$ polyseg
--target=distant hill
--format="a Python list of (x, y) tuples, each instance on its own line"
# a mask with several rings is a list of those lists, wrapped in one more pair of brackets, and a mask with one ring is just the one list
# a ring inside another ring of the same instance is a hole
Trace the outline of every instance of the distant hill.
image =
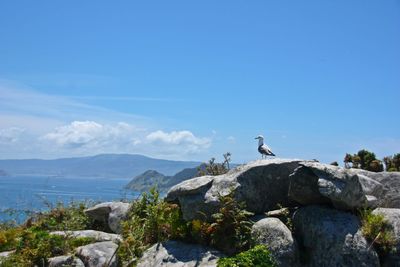
[(139, 175), (147, 170), (155, 170), (166, 175), (173, 175), (179, 171), (186, 168), (192, 168), (201, 164), (199, 162), (183, 161), (177, 161), (158, 159), (147, 157), (142, 155), (130, 154), (102, 154), (97, 156), (58, 159), (50, 160), (33, 159), (13, 160), (0, 160), (0, 169), (9, 175), (39, 175), (50, 176), (73, 177), (114, 178), (128, 178)]
[(193, 168), (187, 168), (179, 172), (172, 176), (167, 176), (158, 172), (153, 170), (149, 170), (133, 178), (125, 187), (125, 189), (129, 189), (134, 191), (145, 192), (149, 190), (153, 186), (157, 185), (158, 190), (163, 193), (167, 192), (171, 187), (185, 180), (192, 178), (196, 176), (198, 172), (198, 167)]
[(8, 176), (8, 175), (5, 171), (0, 169), (0, 177), (3, 176)]

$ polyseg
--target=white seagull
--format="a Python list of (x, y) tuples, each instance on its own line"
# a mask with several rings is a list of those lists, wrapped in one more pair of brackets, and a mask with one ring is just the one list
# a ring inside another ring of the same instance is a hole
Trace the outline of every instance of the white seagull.
[(269, 156), (275, 156), (275, 155), (271, 150), (265, 143), (264, 145), (264, 137), (262, 135), (258, 135), (255, 139), (257, 139), (259, 140), (258, 147), (258, 152), (261, 153), (262, 157), (263, 158)]

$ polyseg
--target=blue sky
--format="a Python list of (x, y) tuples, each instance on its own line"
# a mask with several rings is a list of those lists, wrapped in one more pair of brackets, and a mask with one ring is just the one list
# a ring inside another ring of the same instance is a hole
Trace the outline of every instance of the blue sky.
[(243, 162), (259, 158), (255, 136), (263, 134), (268, 144), (279, 157), (292, 158), (319, 159), (324, 162), (342, 161), (344, 154), (364, 148), (374, 151), (379, 157), (400, 152), (400, 1), (136, 1), (0, 1), (0, 158), (50, 158), (91, 155), (102, 153), (137, 153), (169, 159), (206, 160), (213, 156), (220, 158), (223, 152), (230, 151), (235, 162)]

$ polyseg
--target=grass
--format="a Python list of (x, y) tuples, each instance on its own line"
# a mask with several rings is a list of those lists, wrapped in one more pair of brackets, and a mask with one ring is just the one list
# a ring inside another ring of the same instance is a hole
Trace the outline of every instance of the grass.
[(368, 241), (371, 242), (371, 246), (373, 246), (379, 251), (383, 253), (387, 253), (393, 251), (395, 248), (396, 241), (394, 237), (394, 233), (389, 224), (382, 214), (373, 214), (371, 210), (366, 209), (361, 211), (360, 212), (360, 216), (362, 224), (362, 228), (361, 229), (363, 234)]

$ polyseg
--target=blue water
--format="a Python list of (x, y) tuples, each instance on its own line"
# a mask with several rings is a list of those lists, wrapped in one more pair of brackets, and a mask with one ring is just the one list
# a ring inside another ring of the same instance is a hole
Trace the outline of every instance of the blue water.
[[(130, 200), (138, 197), (138, 193), (122, 189), (129, 181), (129, 179), (81, 178), (44, 177), (40, 176), (14, 176), (12, 177), (0, 177), (0, 221), (4, 221), (13, 219), (21, 223), (26, 217), (25, 210), (34, 211), (42, 211), (47, 210), (58, 202), (62, 202), (66, 204), (72, 201), (80, 201), (97, 202), (126, 199)], [(13, 210), (14, 214), (10, 214), (9, 210)]]

